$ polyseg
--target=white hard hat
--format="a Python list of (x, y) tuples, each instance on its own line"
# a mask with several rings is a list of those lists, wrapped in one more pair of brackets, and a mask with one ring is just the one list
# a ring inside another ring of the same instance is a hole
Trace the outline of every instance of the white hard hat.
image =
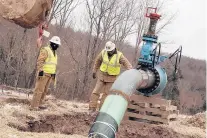
[(61, 45), (61, 41), (59, 37), (57, 36), (53, 36), (49, 41), (56, 44)]
[(105, 45), (105, 50), (108, 51), (113, 51), (116, 47), (114, 43), (110, 41), (108, 41)]

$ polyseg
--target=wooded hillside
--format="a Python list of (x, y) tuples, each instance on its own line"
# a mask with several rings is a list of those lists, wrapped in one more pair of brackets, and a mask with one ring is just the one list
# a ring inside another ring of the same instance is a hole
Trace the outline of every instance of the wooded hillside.
[[(58, 52), (59, 56), (58, 72), (57, 76), (58, 80), (57, 85), (57, 90), (54, 94), (59, 98), (63, 98), (69, 100), (74, 100), (88, 101), (89, 96), (95, 84), (95, 80), (92, 79), (91, 69), (89, 69), (88, 76), (88, 80), (84, 77), (86, 68), (85, 63), (86, 63), (87, 47), (90, 36), (88, 33), (80, 32), (76, 32), (72, 29), (68, 27), (63, 29), (62, 32), (58, 31), (58, 26), (51, 26), (50, 31), (53, 35), (58, 34), (62, 40), (62, 45)], [(30, 30), (25, 30), (3, 20), (2, 19), (0, 27), (1, 34), (0, 38), (1, 42), (0, 47), (0, 83), (13, 86), (28, 88), (34, 88), (36, 59), (38, 54), (38, 50), (36, 46), (37, 31), (36, 29)], [(181, 111), (185, 113), (196, 113), (206, 109), (206, 101), (205, 97), (206, 85), (206, 62), (203, 60), (197, 60), (183, 56), (180, 64), (181, 73), (177, 82), (172, 80), (173, 67), (170, 61), (165, 62), (163, 65), (167, 71), (168, 75), (168, 84), (162, 95), (168, 99), (175, 99), (174, 104), (178, 105)], [(127, 44), (122, 43), (117, 46), (133, 64), (136, 55), (135, 48)], [(105, 46), (103, 41), (94, 54), (97, 55), (100, 50)], [(91, 49), (93, 45), (89, 45), (89, 49)], [(178, 91), (175, 90), (177, 86)]]

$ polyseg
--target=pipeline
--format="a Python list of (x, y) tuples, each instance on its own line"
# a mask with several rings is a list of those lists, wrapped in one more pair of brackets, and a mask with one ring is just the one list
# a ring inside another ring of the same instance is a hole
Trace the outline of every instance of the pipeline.
[(137, 88), (144, 88), (152, 86), (155, 82), (155, 78), (154, 73), (149, 70), (144, 71), (144, 70), (131, 69), (126, 71), (119, 76), (112, 86), (110, 90), (110, 95), (107, 96), (102, 107), (101, 107), (100, 111), (95, 120), (89, 132), (89, 133), (88, 137), (103, 138), (115, 138), (116, 132), (118, 131), (118, 127), (120, 124), (124, 116), (126, 109), (127, 109), (129, 100), (131, 95), (135, 93)]

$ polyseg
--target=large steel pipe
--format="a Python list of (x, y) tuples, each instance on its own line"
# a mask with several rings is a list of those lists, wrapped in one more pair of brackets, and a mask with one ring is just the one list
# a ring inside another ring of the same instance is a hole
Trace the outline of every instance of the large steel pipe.
[(89, 137), (100, 138), (115, 138), (116, 133), (125, 113), (126, 109), (127, 109), (130, 96), (136, 92), (136, 89), (141, 88), (151, 87), (154, 83), (155, 79), (153, 72), (146, 70), (147, 71), (141, 70), (132, 69), (126, 71), (119, 76), (112, 86), (110, 90), (110, 94), (105, 100), (103, 105), (100, 110), (100, 111), (95, 120), (89, 132)]

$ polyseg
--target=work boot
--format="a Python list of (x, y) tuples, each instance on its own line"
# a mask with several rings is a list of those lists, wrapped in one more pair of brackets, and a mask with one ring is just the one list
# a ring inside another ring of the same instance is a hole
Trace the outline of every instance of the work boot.
[(39, 109), (43, 110), (47, 109), (47, 107), (42, 105), (40, 107), (39, 105)]

